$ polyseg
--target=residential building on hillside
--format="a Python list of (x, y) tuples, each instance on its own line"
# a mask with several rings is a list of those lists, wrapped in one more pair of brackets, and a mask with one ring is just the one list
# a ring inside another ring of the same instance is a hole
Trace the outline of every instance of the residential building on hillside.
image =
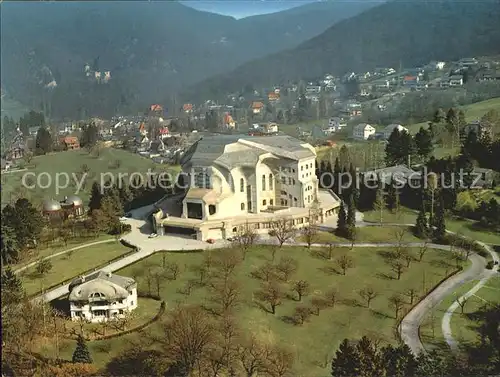
[(486, 122), (482, 122), (481, 120), (476, 120), (469, 123), (464, 127), (464, 131), (465, 135), (467, 135), (471, 132), (475, 132), (478, 138), (486, 134), (490, 135), (491, 138), (492, 134), (492, 125)]
[(454, 75), (449, 78), (449, 86), (453, 87), (462, 86), (463, 84), (463, 76), (461, 75)]
[(122, 318), (129, 312), (137, 308), (137, 284), (134, 279), (106, 272), (101, 270), (87, 276), (82, 276), (72, 281), (69, 286), (69, 303), (71, 319), (75, 321), (82, 320), (93, 322), (103, 322), (114, 319)]
[(408, 132), (408, 129), (399, 124), (391, 124), (384, 128), (383, 133), (383, 138), (387, 140), (391, 135), (394, 131), (396, 129), (398, 129), (399, 132), (404, 132), (402, 131)]
[(72, 218), (77, 219), (83, 217), (85, 213), (83, 203), (79, 197), (72, 195), (73, 196), (65, 197), (63, 201), (59, 201), (52, 199), (48, 199), (43, 202), (42, 207), (42, 214), (50, 220), (63, 220)]
[(353, 129), (353, 138), (357, 140), (366, 140), (376, 133), (376, 129), (370, 125), (365, 123), (363, 123), (356, 125)]
[(67, 136), (60, 139), (60, 142), (63, 146), (65, 150), (71, 150), (80, 149), (80, 144), (78, 138), (74, 136)]
[(259, 233), (267, 233), (273, 221), (285, 217), (293, 221), (298, 228), (308, 224), (311, 209), (317, 211), (317, 221), (322, 222), (327, 218), (336, 215), (341, 200), (330, 190), (320, 190), (315, 172), (316, 151), (311, 145), (288, 136), (279, 136), (255, 137), (239, 135), (219, 135), (204, 137), (194, 144), (185, 154), (181, 160), (182, 170), (185, 178), (184, 183), (189, 183), (185, 193), (175, 201), (182, 204), (178, 209), (175, 204), (160, 205), (157, 213), (153, 216), (156, 233), (177, 232), (193, 235), (199, 240), (216, 239), (225, 239), (234, 235), (243, 226), (249, 224)]
[(260, 114), (264, 108), (264, 104), (262, 102), (258, 101), (254, 102), (253, 102), (251, 107), (254, 114)]

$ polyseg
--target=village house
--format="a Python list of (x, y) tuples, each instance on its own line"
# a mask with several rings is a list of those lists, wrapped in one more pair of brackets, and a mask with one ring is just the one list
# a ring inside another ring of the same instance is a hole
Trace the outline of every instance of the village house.
[(77, 196), (73, 195), (74, 196), (65, 197), (63, 201), (59, 201), (52, 199), (48, 199), (43, 202), (42, 207), (42, 215), (50, 220), (64, 220), (73, 218), (76, 219), (81, 218), (85, 215), (83, 203), (81, 199)]
[(365, 123), (363, 123), (356, 125), (353, 129), (353, 138), (357, 140), (367, 140), (374, 135), (375, 135), (376, 129), (370, 125)]
[(69, 286), (69, 294), (68, 299), (70, 312), (70, 316), (73, 321), (83, 320), (93, 322), (103, 322), (115, 319), (123, 318), (128, 313), (137, 308), (137, 284), (134, 279), (114, 274), (101, 270), (87, 276), (82, 276), (72, 281)]
[(74, 136), (65, 136), (60, 139), (60, 144), (63, 146), (64, 150), (73, 150), (80, 149), (80, 144), (78, 138)]
[(230, 114), (229, 112), (226, 112), (223, 119), (223, 127), (227, 129), (235, 129), (236, 125), (236, 123), (233, 118)]
[(454, 75), (449, 77), (449, 86), (453, 87), (462, 86), (463, 84), (463, 76), (461, 75)]
[(189, 103), (185, 104), (184, 104), (182, 108), (183, 112), (187, 113), (191, 113), (193, 110), (193, 105)]
[(383, 138), (386, 140), (388, 140), (391, 135), (394, 131), (396, 129), (400, 132), (408, 132), (408, 129), (399, 124), (391, 124), (384, 128), (383, 133)]
[(264, 108), (264, 104), (262, 102), (258, 101), (254, 102), (253, 102), (251, 106), (253, 114), (260, 114)]
[(274, 92), (270, 92), (269, 94), (268, 92), (268, 98), (269, 102), (276, 102), (280, 100), (280, 95), (278, 91), (278, 93)]
[(189, 185), (183, 197), (176, 198), (175, 202), (182, 202), (181, 209), (170, 208), (166, 200), (164, 204), (160, 204), (156, 213), (152, 218), (156, 234), (173, 233), (180, 233), (192, 235), (200, 240), (215, 239), (225, 239), (234, 235), (242, 227), (249, 225), (259, 233), (268, 233), (273, 221), (285, 217), (298, 227), (308, 224), (311, 211), (316, 206), (318, 223), (336, 214), (341, 201), (331, 190), (320, 190), (315, 172), (316, 151), (311, 145), (288, 136), (278, 136), (256, 137), (240, 135), (218, 135), (203, 137), (191, 146), (181, 159), (182, 172)]
[(492, 136), (492, 126), (486, 122), (482, 122), (481, 120), (476, 120), (469, 123), (464, 127), (464, 131), (465, 135), (467, 135), (471, 132), (477, 133), (476, 134), (478, 138), (486, 134)]

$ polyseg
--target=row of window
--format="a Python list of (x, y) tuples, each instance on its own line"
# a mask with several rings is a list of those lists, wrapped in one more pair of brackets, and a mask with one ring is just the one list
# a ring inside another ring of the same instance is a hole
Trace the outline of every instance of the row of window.
[(312, 170), (313, 166), (313, 163), (309, 163), (311, 164), (308, 164), (301, 166), (301, 171), (305, 170), (304, 169), (305, 166), (305, 169), (311, 168)]
[[(271, 174), (269, 174), (268, 179), (269, 186), (269, 190), (273, 190), (273, 175)], [(244, 178), (240, 178), (240, 192), (245, 192), (245, 182)], [(262, 175), (262, 190), (265, 191), (266, 189), (266, 175)]]
[[(295, 185), (295, 179), (288, 177), (288, 185)], [(286, 185), (287, 183), (287, 177), (282, 177), (281, 182), (282, 180), (282, 184)]]
[[(272, 199), (269, 200), (269, 205), (272, 206), (274, 205), (274, 200)], [(245, 203), (241, 203), (241, 209), (242, 211), (245, 210)], [(265, 206), (267, 205), (267, 201), (265, 198), (262, 202), (262, 205)], [(248, 205), (248, 210), (251, 210), (251, 202), (249, 202)]]

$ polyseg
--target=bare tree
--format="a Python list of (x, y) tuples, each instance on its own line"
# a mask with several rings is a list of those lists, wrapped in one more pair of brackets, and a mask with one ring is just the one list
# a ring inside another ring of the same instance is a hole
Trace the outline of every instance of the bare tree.
[(468, 298), (462, 297), (463, 298), (457, 297), (455, 301), (460, 306), (461, 310), (461, 314), (465, 314), (464, 313), (465, 306), (468, 300)]
[(272, 263), (266, 262), (258, 268), (253, 272), (252, 271), (252, 275), (267, 282), (271, 281), (272, 280), (276, 277), (276, 267)]
[(367, 307), (368, 308), (370, 308), (371, 301), (378, 296), (378, 293), (371, 287), (367, 287), (359, 291), (359, 294), (362, 299), (366, 301)]
[(171, 262), (166, 264), (165, 269), (167, 274), (167, 278), (170, 280), (176, 280), (180, 272), (180, 266), (175, 262)]
[(418, 293), (416, 289), (414, 288), (410, 288), (405, 292), (408, 297), (409, 297), (410, 301), (410, 305), (413, 305), (415, 299)]
[(404, 302), (403, 298), (398, 294), (395, 294), (389, 298), (389, 302), (392, 308), (394, 309), (395, 313), (395, 319), (397, 319), (399, 318), (399, 314), (402, 308), (403, 308)]
[(325, 292), (324, 297), (326, 302), (328, 306), (332, 307), (336, 306), (335, 305), (338, 301), (340, 296), (338, 290), (335, 288), (331, 288)]
[(322, 297), (313, 297), (311, 300), (311, 304), (313, 309), (314, 309), (316, 315), (319, 315), (321, 310), (327, 307), (328, 306), (328, 302)]
[(208, 272), (207, 268), (205, 264), (201, 263), (201, 264), (192, 265), (191, 267), (191, 271), (195, 273), (198, 277), (199, 279), (198, 283), (201, 285), (205, 285), (206, 281), (206, 277), (208, 276)]
[(331, 242), (329, 243), (328, 244), (328, 259), (331, 260), (332, 260), (333, 256), (333, 253), (335, 248), (335, 244)]
[(293, 318), (296, 324), (298, 324), (302, 325), (311, 315), (312, 314), (311, 309), (305, 306), (299, 306), (295, 308)]
[(270, 352), (270, 349), (256, 338), (255, 335), (251, 335), (251, 336), (243, 340), (238, 347), (237, 355), (240, 365), (244, 372), (246, 377), (254, 377), (258, 374), (265, 373)]
[(409, 248), (404, 247), (404, 248), (401, 249), (401, 255), (402, 259), (406, 262), (406, 268), (409, 268), (411, 263), (414, 259), (414, 257)]
[(293, 375), (292, 370), (294, 362), (294, 356), (292, 352), (284, 348), (275, 345), (270, 354), (268, 358), (267, 367), (267, 372), (270, 377), (288, 377)]
[(398, 244), (398, 247), (401, 247), (403, 243), (404, 238), (407, 232), (407, 229), (403, 227), (398, 227), (394, 232), (394, 236)]
[(302, 228), (302, 235), (304, 240), (309, 248), (311, 248), (311, 245), (315, 243), (317, 241), (318, 237), (318, 230), (315, 224), (313, 224), (309, 223), (309, 224)]
[(354, 263), (353, 258), (345, 254), (340, 256), (336, 259), (337, 266), (342, 270), (343, 275), (346, 275), (346, 271), (350, 268), (354, 267)]
[(215, 337), (215, 328), (204, 310), (196, 306), (189, 306), (187, 307), (179, 307), (173, 310), (162, 324), (162, 331), (156, 330), (149, 334), (150, 340), (159, 347), (164, 355), (189, 376), (199, 364)]
[(271, 245), (271, 248), (272, 262), (276, 261), (275, 260), (276, 252), (278, 251), (278, 247), (275, 245)]
[(463, 261), (463, 255), (461, 251), (453, 251), (452, 253), (452, 257), (455, 261), (456, 265), (456, 268), (460, 268)]
[(237, 307), (240, 302), (241, 292), (241, 288), (239, 283), (235, 280), (230, 279), (228, 280), (219, 280), (211, 285), (212, 294), (211, 301), (217, 305), (217, 311), (219, 315), (226, 313), (228, 313), (232, 310)]
[(283, 244), (289, 240), (294, 238), (296, 234), (296, 229), (293, 224), (293, 220), (284, 217), (278, 219), (271, 222), (271, 228), (269, 232), (269, 236), (276, 237), (280, 247), (281, 248)]
[(248, 222), (243, 226), (238, 227), (236, 234), (233, 237), (233, 244), (241, 250), (243, 255), (243, 259), (245, 259), (246, 255), (250, 248), (254, 245), (257, 238), (257, 234), (253, 228), (252, 228)]
[(290, 257), (286, 257), (286, 256), (281, 258), (279, 262), (276, 266), (276, 270), (280, 272), (282, 275), (282, 280), (286, 282), (288, 281), (291, 276), (292, 275), (296, 272), (297, 268), (297, 261)]
[(402, 274), (405, 270), (405, 264), (399, 259), (395, 259), (397, 260), (392, 261), (391, 266), (392, 271), (396, 273), (397, 279), (398, 280), (400, 280)]
[(298, 296), (298, 301), (301, 301), (302, 297), (308, 295), (310, 286), (308, 282), (304, 280), (299, 280), (295, 282), (294, 281), (293, 288), (294, 292), (296, 292)]
[(241, 264), (242, 260), (240, 256), (232, 250), (224, 250), (219, 252), (212, 262), (215, 268), (215, 273), (217, 277), (225, 281), (229, 279), (233, 275), (236, 268)]
[(274, 314), (276, 313), (276, 307), (282, 304), (283, 294), (283, 290), (279, 283), (275, 281), (271, 281), (264, 284), (261, 289), (258, 293), (259, 298), (263, 301), (269, 304), (271, 308), (271, 313)]
[(427, 242), (425, 242), (424, 245), (422, 245), (419, 249), (419, 253), (418, 251), (419, 257), (419, 262), (422, 262), (423, 259), (425, 254), (427, 253), (428, 249)]

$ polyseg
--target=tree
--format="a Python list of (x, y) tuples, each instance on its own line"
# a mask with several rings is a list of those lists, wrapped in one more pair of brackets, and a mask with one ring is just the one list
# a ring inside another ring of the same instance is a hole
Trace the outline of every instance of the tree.
[(93, 150), (91, 149), (97, 144), (99, 137), (99, 132), (97, 126), (93, 123), (83, 126), (80, 141), (81, 146), (86, 148), (89, 152)]
[(419, 257), (419, 261), (420, 263), (423, 259), (428, 250), (427, 243), (423, 243), (425, 244), (423, 245), (419, 248), (419, 253), (418, 251)]
[(77, 345), (72, 357), (72, 362), (75, 363), (91, 364), (94, 362), (93, 361), (84, 338), (80, 333), (77, 338)]
[(304, 280), (299, 280), (295, 282), (294, 281), (293, 288), (294, 292), (296, 292), (298, 296), (298, 301), (301, 301), (302, 297), (308, 295), (310, 286), (308, 282)]
[(17, 240), (15, 229), (5, 223), (2, 222), (1, 227), (1, 237), (0, 241), (1, 245), (1, 256), (2, 264), (8, 264), (15, 263), (19, 261), (19, 246)]
[(246, 377), (254, 377), (255, 375), (267, 372), (268, 359), (270, 352), (269, 347), (261, 342), (253, 335), (244, 339), (238, 346), (236, 355), (244, 372)]
[(443, 195), (441, 192), (440, 197), (440, 203), (437, 209), (436, 214), (434, 221), (434, 226), (433, 237), (436, 241), (441, 242), (444, 238), (446, 234), (445, 216), (444, 201)]
[(340, 236), (341, 237), (346, 237), (347, 233), (347, 217), (343, 201), (340, 204), (339, 213), (337, 222), (336, 235)]
[(234, 275), (235, 269), (241, 264), (242, 260), (240, 255), (231, 250), (225, 251), (219, 251), (216, 255), (213, 262), (215, 270), (214, 275), (221, 279), (225, 281)]
[(264, 284), (258, 294), (261, 300), (270, 305), (272, 314), (276, 314), (276, 307), (282, 304), (283, 292), (282, 288), (279, 283), (275, 281), (271, 281)]
[(282, 274), (282, 280), (286, 282), (290, 279), (291, 275), (292, 275), (296, 272), (297, 268), (297, 261), (294, 259), (290, 257), (285, 256), (281, 258), (279, 262), (276, 266), (276, 270)]
[(267, 282), (268, 282), (275, 278), (276, 276), (276, 269), (274, 265), (268, 262), (260, 266), (253, 274), (254, 275), (259, 278)]
[(19, 304), (22, 300), (24, 298), (25, 294), (21, 281), (17, 275), (12, 271), (10, 267), (6, 267), (2, 272), (1, 277), (2, 287), (1, 291), (2, 295), (2, 305), (12, 305)]
[(243, 226), (238, 227), (237, 231), (233, 238), (233, 243), (242, 250), (243, 256), (244, 260), (248, 251), (254, 244), (257, 239), (257, 234), (253, 228), (247, 223)]
[(305, 306), (299, 306), (295, 308), (293, 317), (296, 323), (302, 325), (311, 315), (311, 309)]
[(310, 222), (309, 223), (309, 224), (302, 228), (302, 235), (304, 240), (309, 248), (311, 248), (311, 246), (318, 238), (318, 231), (316, 226)]
[(45, 127), (42, 127), (38, 129), (35, 143), (37, 152), (41, 154), (45, 154), (50, 152), (52, 151), (53, 143), (52, 137), (50, 133)]
[(48, 366), (49, 371), (47, 376), (56, 377), (89, 377), (93, 376), (97, 373), (97, 369), (95, 366), (83, 363), (65, 363), (67, 364), (62, 364), (58, 366)]
[(289, 350), (283, 347), (278, 346), (274, 345), (269, 353), (266, 371), (270, 376), (275, 377), (287, 377), (292, 375), (292, 369), (294, 361), (294, 354)]
[(351, 345), (348, 339), (344, 339), (337, 350), (334, 358), (332, 362), (332, 377), (346, 377), (359, 376), (361, 367), (359, 360), (360, 360), (360, 356), (355, 346)]
[(410, 305), (413, 305), (414, 300), (418, 293), (416, 289), (414, 288), (410, 288), (405, 292), (408, 297), (409, 297), (410, 301)]
[(390, 306), (394, 309), (395, 313), (395, 319), (397, 319), (399, 318), (399, 314), (402, 308), (403, 308), (404, 302), (403, 298), (398, 294), (393, 294), (389, 299)]
[(460, 306), (461, 310), (461, 314), (465, 314), (464, 313), (465, 306), (468, 300), (468, 298), (464, 296), (462, 297), (457, 297), (455, 301)]
[(356, 207), (354, 197), (351, 193), (349, 196), (348, 208), (347, 213), (347, 226), (350, 227), (354, 227), (356, 223)]
[(319, 316), (321, 310), (329, 306), (329, 303), (322, 297), (316, 297), (318, 296), (311, 298), (311, 305), (315, 312), (315, 314)]
[(296, 229), (293, 224), (293, 220), (286, 218), (281, 218), (271, 222), (271, 229), (268, 234), (272, 237), (276, 237), (280, 247), (286, 242), (294, 238), (296, 234)]
[(219, 315), (226, 313), (228, 313), (238, 306), (241, 296), (241, 289), (240, 285), (237, 281), (233, 279), (227, 280), (219, 280), (211, 284), (212, 295), (211, 300), (213, 302), (217, 305), (217, 311)]
[(397, 259), (391, 262), (391, 269), (396, 273), (397, 279), (399, 281), (402, 274), (405, 270), (405, 266), (403, 262), (401, 260)]
[(349, 256), (344, 254), (344, 255), (339, 256), (336, 260), (337, 266), (342, 270), (342, 274), (345, 275), (346, 275), (346, 271), (350, 268), (354, 267), (354, 260)]
[(26, 198), (20, 198), (15, 202), (14, 206), (8, 205), (5, 206), (2, 211), (2, 222), (9, 225), (15, 232), (18, 247), (22, 249), (26, 247), (31, 243), (36, 245), (37, 240), (39, 237), (45, 224), (45, 222), (39, 210)]
[(359, 291), (359, 294), (362, 299), (366, 301), (367, 307), (368, 308), (370, 308), (371, 301), (378, 296), (378, 294), (373, 287), (366, 287)]
[(382, 226), (383, 218), (383, 213), (386, 208), (386, 205), (385, 194), (382, 187), (381, 180), (380, 178), (379, 180), (379, 184), (376, 191), (375, 200), (373, 204), (373, 209), (378, 212), (379, 212), (379, 225)]
[(94, 210), (100, 209), (101, 207), (103, 196), (104, 196), (100, 185), (97, 181), (94, 181), (91, 188), (89, 203), (88, 207), (89, 209), (89, 214)]
[(167, 273), (167, 278), (170, 280), (177, 280), (177, 278), (180, 272), (180, 268), (177, 262), (170, 262), (165, 265), (165, 269)]
[(339, 294), (338, 290), (334, 288), (331, 288), (327, 290), (324, 295), (325, 302), (326, 302), (328, 306), (333, 307), (335, 306), (339, 299)]
[(414, 257), (412, 253), (409, 248), (408, 250), (406, 247), (401, 250), (401, 255), (402, 259), (406, 262), (406, 268), (409, 268), (411, 263), (414, 259)]
[(425, 163), (433, 152), (433, 145), (431, 132), (421, 127), (417, 134), (416, 134), (414, 139), (417, 151), (417, 153)]
[(388, 345), (382, 349), (382, 356), (383, 364), (385, 368), (387, 376), (395, 377), (399, 377), (414, 376), (417, 365), (415, 358), (407, 345), (402, 345), (398, 347), (393, 347), (392, 345)]
[(50, 260), (51, 259), (44, 259), (42, 258), (37, 262), (36, 267), (36, 272), (40, 275), (42, 276), (49, 272), (52, 268), (52, 264)]
[(415, 229), (415, 235), (419, 238), (423, 239), (427, 239), (428, 237), (429, 231), (426, 213), (425, 212), (424, 206), (422, 206), (419, 212), (416, 220)]

